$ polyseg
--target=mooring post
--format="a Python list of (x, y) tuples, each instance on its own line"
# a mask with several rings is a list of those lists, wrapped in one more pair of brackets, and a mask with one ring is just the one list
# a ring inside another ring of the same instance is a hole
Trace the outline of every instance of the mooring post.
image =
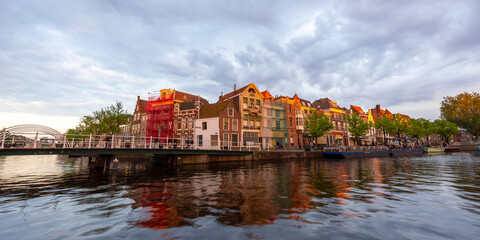
[(4, 127), (2, 132), (3, 132), (2, 142), (0, 148), (3, 149), (4, 147), (5, 137), (6, 133), (6, 129)]
[(74, 137), (72, 137), (71, 149), (72, 148), (74, 148)]
[(114, 136), (116, 136), (112, 134), (111, 148), (113, 149), (114, 147)]
[(152, 147), (152, 143), (153, 139), (152, 141), (153, 137), (154, 136), (150, 136), (150, 150)]
[(132, 135), (131, 142), (131, 147), (132, 149), (136, 147), (134, 147), (135, 143), (135, 137), (136, 136)]
[(89, 148), (90, 149), (91, 148), (92, 134), (90, 134), (89, 141), (88, 149)]
[(112, 168), (113, 170), (117, 170), (118, 168), (118, 164), (119, 160), (115, 157), (115, 159), (113, 161)]

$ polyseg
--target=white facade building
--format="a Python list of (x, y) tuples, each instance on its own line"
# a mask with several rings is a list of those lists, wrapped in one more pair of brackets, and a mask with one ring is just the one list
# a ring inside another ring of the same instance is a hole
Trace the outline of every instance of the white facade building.
[(196, 140), (195, 145), (195, 149), (203, 149), (220, 150), (219, 132), (219, 117), (212, 117), (214, 118), (209, 118), (197, 119), (195, 122), (195, 136)]

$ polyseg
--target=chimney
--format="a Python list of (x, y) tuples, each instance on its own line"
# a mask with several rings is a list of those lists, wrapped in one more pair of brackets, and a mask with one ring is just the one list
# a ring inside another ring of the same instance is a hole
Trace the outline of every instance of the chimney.
[(234, 91), (236, 91), (236, 82), (234, 85)]

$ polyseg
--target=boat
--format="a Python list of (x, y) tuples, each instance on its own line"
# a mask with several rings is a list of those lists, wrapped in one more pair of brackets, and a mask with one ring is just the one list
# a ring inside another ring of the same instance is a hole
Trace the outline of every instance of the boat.
[(423, 150), (419, 149), (414, 149), (410, 150), (395, 150), (373, 151), (369, 151), (341, 152), (323, 152), (323, 157), (326, 158), (331, 158), (340, 159), (349, 158), (372, 157), (393, 157), (408, 156), (419, 155), (423, 154)]
[(440, 153), (445, 152), (445, 148), (437, 147), (427, 147), (423, 148), (423, 151), (426, 153)]
[(479, 153), (480, 151), (480, 146), (477, 146), (476, 149)]
[(459, 152), (460, 151), (460, 147), (446, 147), (445, 150), (445, 152)]

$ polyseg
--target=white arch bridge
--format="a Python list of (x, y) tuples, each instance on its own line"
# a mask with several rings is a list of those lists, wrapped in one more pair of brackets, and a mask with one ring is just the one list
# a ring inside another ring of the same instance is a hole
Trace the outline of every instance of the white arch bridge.
[[(40, 125), (30, 124), (26, 124), (24, 125), (18, 125), (2, 129), (0, 133), (0, 139), (1, 141), (0, 148), (4, 148), (7, 146), (16, 146), (20, 145), (23, 147), (37, 148), (39, 144), (51, 144), (49, 145), (58, 144), (63, 146), (61, 147), (69, 147), (69, 143), (66, 139), (66, 136), (58, 131), (52, 128)], [(42, 136), (49, 136), (46, 138), (38, 139)], [(27, 136), (34, 136), (33, 139), (26, 137)]]

